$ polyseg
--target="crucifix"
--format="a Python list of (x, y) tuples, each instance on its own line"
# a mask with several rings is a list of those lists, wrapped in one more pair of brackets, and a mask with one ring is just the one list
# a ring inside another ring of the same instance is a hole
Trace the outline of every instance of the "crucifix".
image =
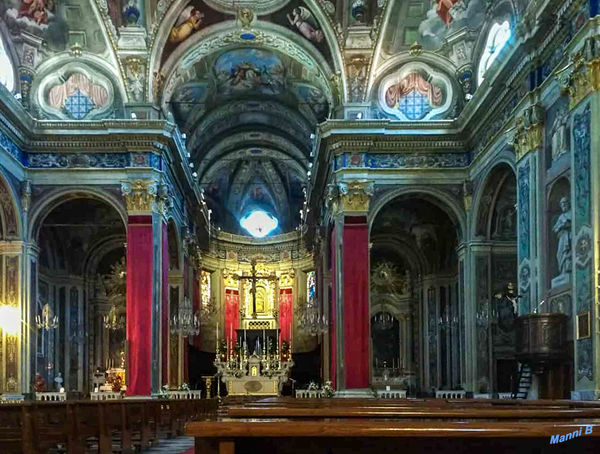
[(252, 287), (250, 291), (252, 295), (252, 317), (256, 318), (257, 314), (256, 309), (256, 297), (257, 281), (260, 279), (265, 279), (270, 281), (274, 281), (278, 279), (276, 275), (262, 276), (257, 276), (256, 265), (256, 259), (252, 259), (251, 264), (251, 276), (242, 276), (238, 277), (238, 279), (251, 281)]

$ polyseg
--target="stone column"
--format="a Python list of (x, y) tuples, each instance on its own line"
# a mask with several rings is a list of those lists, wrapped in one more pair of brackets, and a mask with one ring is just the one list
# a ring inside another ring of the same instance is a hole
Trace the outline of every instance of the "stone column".
[(158, 213), (157, 182), (152, 180), (133, 180), (122, 183), (121, 189), (126, 201), (128, 214), (127, 237), (127, 307), (126, 311), (127, 359), (127, 375), (128, 383), (127, 394), (132, 395), (148, 395), (152, 392), (157, 392), (160, 379), (160, 335), (161, 293), (161, 220)]
[(334, 187), (330, 187), (330, 194), (335, 222), (335, 242), (334, 246), (335, 272), (334, 282), (335, 306), (333, 313), (335, 317), (335, 352), (331, 358), (335, 360), (336, 384), (338, 390), (364, 389), (369, 387), (370, 377), (370, 318), (369, 295), (369, 231), (367, 217), (370, 199), (373, 192), (373, 183), (364, 180), (358, 181), (341, 181)]

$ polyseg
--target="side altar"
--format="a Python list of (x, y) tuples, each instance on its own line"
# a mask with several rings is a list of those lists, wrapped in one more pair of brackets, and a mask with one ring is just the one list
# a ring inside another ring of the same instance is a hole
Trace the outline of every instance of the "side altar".
[[(280, 325), (280, 295), (285, 295), (285, 288), (291, 287), (293, 276), (272, 274), (268, 273), (252, 260), (250, 274), (230, 274), (225, 276), (229, 299), (226, 303), (225, 339), (219, 341), (217, 336), (217, 353), (215, 363), (220, 378), (227, 388), (228, 395), (252, 395), (273, 396), (280, 395), (283, 385), (288, 379), (293, 363), (291, 356), (290, 327), (282, 329)], [(291, 324), (291, 317), (284, 317), (286, 325)], [(237, 295), (237, 310), (233, 311), (230, 307), (234, 307)], [(291, 301), (284, 301), (284, 304), (291, 304)], [(291, 307), (284, 312), (291, 312)]]

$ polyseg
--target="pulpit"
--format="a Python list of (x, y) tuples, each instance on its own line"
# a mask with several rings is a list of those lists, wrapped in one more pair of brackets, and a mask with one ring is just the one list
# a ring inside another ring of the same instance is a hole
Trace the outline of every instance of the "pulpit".
[(516, 351), (516, 358), (521, 362), (530, 364), (533, 369), (543, 369), (550, 365), (559, 363), (565, 360), (567, 352), (567, 324), (568, 318), (565, 314), (559, 313), (545, 313), (543, 314), (530, 314), (517, 318), (516, 323), (517, 340)]

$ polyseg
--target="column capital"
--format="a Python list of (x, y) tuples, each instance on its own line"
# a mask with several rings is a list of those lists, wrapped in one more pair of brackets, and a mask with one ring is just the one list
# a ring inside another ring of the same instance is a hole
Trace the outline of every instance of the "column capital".
[(336, 184), (329, 185), (327, 193), (327, 200), (331, 207), (334, 214), (355, 215), (364, 215), (368, 212), (371, 197), (374, 193), (374, 182), (366, 180), (352, 180), (350, 181), (341, 181)]
[(130, 181), (123, 181), (121, 184), (121, 190), (126, 202), (127, 211), (129, 215), (149, 215), (158, 210), (156, 202), (158, 191), (158, 183), (153, 180), (132, 180)]
[(581, 50), (573, 55), (569, 66), (558, 73), (557, 77), (564, 93), (569, 95), (569, 107), (572, 110), (590, 94), (595, 92), (600, 91), (600, 35), (596, 35), (587, 38)]
[(516, 152), (516, 160), (518, 161), (529, 153), (541, 148), (543, 144), (544, 130), (544, 110), (540, 105), (535, 104), (525, 109), (522, 116), (517, 118), (516, 123), (516, 127), (513, 144)]

